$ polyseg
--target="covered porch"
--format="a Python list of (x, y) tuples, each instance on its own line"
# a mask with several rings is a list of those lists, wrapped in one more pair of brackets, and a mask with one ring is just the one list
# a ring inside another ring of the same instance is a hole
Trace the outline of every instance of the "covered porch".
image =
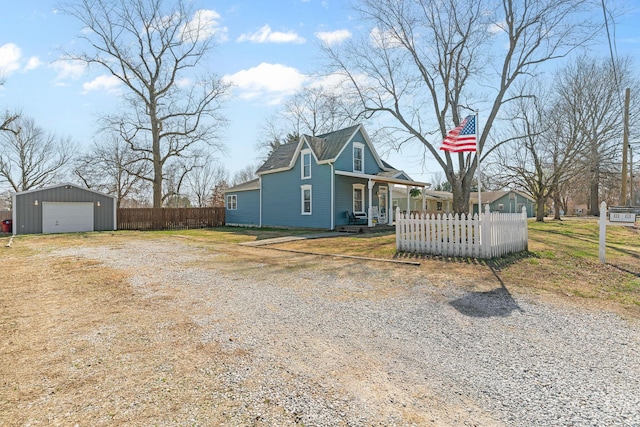
[[(423, 209), (426, 209), (426, 189), (430, 187), (430, 183), (421, 182), (394, 177), (379, 175), (373, 175), (343, 171), (334, 171), (337, 177), (344, 177), (357, 178), (359, 182), (367, 182), (363, 184), (353, 184), (353, 205), (352, 212), (360, 214), (366, 219), (366, 224), (354, 224), (355, 227), (363, 227), (392, 226), (394, 221), (393, 213), (394, 209), (394, 194), (397, 194), (396, 186), (402, 186), (406, 192), (406, 196), (405, 200), (409, 201), (411, 189), (416, 188), (420, 189), (423, 196), (422, 203)], [(406, 207), (410, 211), (410, 205)]]

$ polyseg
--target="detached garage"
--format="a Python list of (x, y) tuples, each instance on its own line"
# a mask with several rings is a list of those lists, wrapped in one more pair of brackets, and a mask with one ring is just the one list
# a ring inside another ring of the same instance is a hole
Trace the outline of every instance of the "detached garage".
[(77, 186), (73, 184), (61, 184), (59, 185), (17, 193), (13, 195), (13, 219), (12, 224), (13, 234), (58, 233), (113, 230), (117, 229), (116, 216), (116, 202), (115, 197)]

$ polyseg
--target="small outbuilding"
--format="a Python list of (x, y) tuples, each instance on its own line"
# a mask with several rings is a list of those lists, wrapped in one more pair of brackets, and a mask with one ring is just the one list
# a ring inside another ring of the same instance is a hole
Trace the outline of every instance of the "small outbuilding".
[(116, 198), (112, 196), (71, 184), (61, 184), (53, 186), (15, 193), (13, 197), (13, 211), (12, 228), (13, 234), (59, 233), (116, 230), (117, 226), (116, 217)]

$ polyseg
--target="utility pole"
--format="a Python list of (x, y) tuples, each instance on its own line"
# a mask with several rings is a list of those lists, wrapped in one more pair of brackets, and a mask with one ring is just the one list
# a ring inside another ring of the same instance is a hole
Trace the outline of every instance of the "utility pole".
[(633, 156), (633, 152), (631, 144), (630, 143), (628, 147), (629, 148), (629, 152), (630, 180), (629, 190), (630, 194), (630, 206), (635, 206), (634, 191), (633, 183), (634, 181)]
[(625, 92), (624, 118), (623, 129), (623, 139), (622, 162), (622, 176), (621, 191), (620, 206), (627, 206), (627, 152), (629, 145), (629, 115), (630, 93), (630, 88), (627, 88)]

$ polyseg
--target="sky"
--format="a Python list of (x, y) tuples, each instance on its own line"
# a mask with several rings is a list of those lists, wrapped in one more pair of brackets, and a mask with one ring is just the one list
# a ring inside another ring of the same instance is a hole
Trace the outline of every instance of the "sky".
[[(316, 74), (322, 65), (319, 43), (339, 43), (362, 30), (347, 0), (192, 0), (196, 10), (205, 10), (215, 31), (217, 45), (207, 62), (207, 69), (234, 83), (230, 99), (226, 102), (223, 112), (229, 123), (222, 136), (227, 151), (219, 156), (232, 178), (235, 172), (257, 161), (255, 147), (265, 121), (276, 112), (286, 98), (321, 78)], [(81, 149), (88, 147), (95, 137), (97, 115), (118, 110), (123, 91), (103, 70), (83, 68), (60, 60), (61, 48), (72, 49), (80, 44), (81, 25), (73, 18), (58, 12), (53, 1), (41, 0), (21, 0), (4, 6), (0, 19), (0, 77), (5, 82), (0, 88), (0, 110), (20, 110), (27, 116), (34, 118), (37, 125), (60, 136), (70, 136)], [(615, 28), (617, 53), (640, 57), (640, 31), (636, 25), (640, 16), (640, 5), (634, 5), (638, 0), (632, 0), (627, 14), (619, 18)], [(418, 181), (433, 182), (435, 165), (424, 171), (421, 160), (422, 151), (408, 150), (402, 153), (384, 154), (383, 158)], [(603, 55), (609, 52), (605, 43), (596, 47)]]

